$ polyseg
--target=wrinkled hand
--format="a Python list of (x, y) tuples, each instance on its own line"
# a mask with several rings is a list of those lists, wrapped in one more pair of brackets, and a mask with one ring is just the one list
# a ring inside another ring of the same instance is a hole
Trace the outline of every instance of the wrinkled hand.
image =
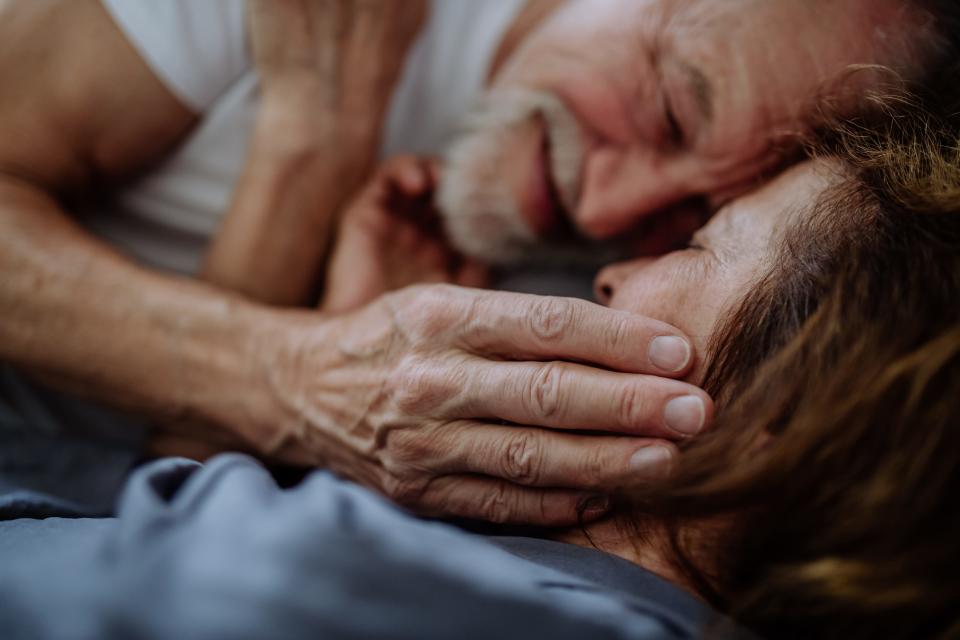
[(438, 168), (431, 160), (402, 156), (387, 161), (349, 206), (343, 217), (328, 272), (321, 310), (330, 313), (341, 313), (357, 309), (386, 293), (417, 283), (447, 283), (478, 287), (486, 285), (486, 271), (484, 267), (459, 255), (448, 244), (444, 237), (440, 215), (433, 205), (433, 197), (438, 178)]
[(677, 379), (692, 367), (693, 353), (677, 329), (658, 321), (576, 300), (467, 289), (446, 285), (422, 285), (391, 293), (357, 312), (321, 321), (301, 311), (285, 330), (270, 332), (271, 345), (280, 342), (279, 351), (264, 367), (273, 395), (286, 412), (285, 427), (265, 448), (269, 454), (293, 463), (327, 466), (424, 514), (468, 517), (495, 521), (560, 526), (578, 522), (578, 504), (587, 520), (600, 516), (606, 508), (605, 495), (616, 489), (665, 477), (678, 451), (672, 442), (692, 436), (709, 422), (713, 405), (704, 392)]

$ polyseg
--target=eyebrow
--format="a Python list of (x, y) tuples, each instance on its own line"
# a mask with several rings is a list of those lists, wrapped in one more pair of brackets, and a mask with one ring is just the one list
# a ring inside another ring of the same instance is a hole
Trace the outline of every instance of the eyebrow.
[(677, 62), (686, 75), (693, 93), (698, 108), (705, 120), (709, 122), (712, 118), (714, 113), (714, 99), (713, 86), (701, 69), (689, 63), (682, 61)]

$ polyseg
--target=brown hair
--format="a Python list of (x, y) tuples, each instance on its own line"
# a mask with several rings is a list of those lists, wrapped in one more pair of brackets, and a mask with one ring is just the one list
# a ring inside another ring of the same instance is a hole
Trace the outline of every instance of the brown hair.
[[(806, 220), (787, 234), (774, 269), (753, 288), (716, 330), (705, 385), (718, 402), (716, 430), (689, 445), (667, 492), (645, 496), (643, 509), (673, 522), (672, 543), (679, 567), (705, 598), (756, 632), (776, 638), (877, 638), (960, 637), (960, 375), (960, 137), (950, 123), (919, 112), (901, 100), (882, 126), (849, 124), (834, 132), (828, 148), (846, 165), (849, 176), (812, 206)], [(708, 541), (687, 536), (700, 523), (719, 519), (727, 524), (706, 528), (716, 536)]]

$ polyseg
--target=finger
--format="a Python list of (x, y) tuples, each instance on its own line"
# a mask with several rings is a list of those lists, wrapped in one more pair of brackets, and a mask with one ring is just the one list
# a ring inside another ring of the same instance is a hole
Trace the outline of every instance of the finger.
[(429, 189), (431, 185), (431, 178), (428, 170), (420, 160), (413, 156), (398, 156), (388, 161), (385, 170), (393, 182), (403, 195), (410, 197), (417, 197)]
[(549, 527), (570, 526), (595, 520), (604, 515), (609, 508), (609, 500), (602, 496), (567, 490), (526, 488), (505, 481), (477, 476), (446, 476), (434, 480), (423, 494), (415, 508), (422, 513), (429, 515), (455, 516), (504, 524), (520, 524)]
[(677, 446), (662, 440), (572, 434), (534, 428), (463, 421), (432, 433), (426, 457), (440, 473), (481, 474), (525, 486), (576, 489), (610, 493), (619, 489), (654, 484), (667, 478), (674, 467), (678, 454)]
[(685, 382), (648, 375), (627, 374), (596, 369), (584, 365), (562, 362), (497, 362), (481, 361), (472, 364), (467, 378), (464, 396), (471, 400), (453, 410), (461, 412), (458, 418), (495, 418), (515, 423), (561, 429), (585, 429), (678, 440), (696, 435), (704, 429), (712, 415), (712, 403), (708, 395), (700, 389)]
[(503, 292), (486, 292), (479, 295), (472, 308), (472, 322), (465, 324), (461, 336), (463, 346), (479, 355), (496, 355), (513, 360), (567, 360), (591, 363), (620, 371), (678, 377), (685, 375), (693, 365), (694, 353), (691, 341), (678, 329), (660, 321), (624, 311), (610, 309), (579, 299), (535, 296)]

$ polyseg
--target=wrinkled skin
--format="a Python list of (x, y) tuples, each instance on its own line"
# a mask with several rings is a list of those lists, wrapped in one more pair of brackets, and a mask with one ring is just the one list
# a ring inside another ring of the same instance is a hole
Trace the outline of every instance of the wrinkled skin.
[[(710, 339), (720, 318), (736, 304), (755, 283), (774, 267), (772, 260), (785, 230), (841, 175), (835, 165), (828, 160), (806, 161), (790, 169), (763, 186), (728, 203), (701, 229), (695, 234), (687, 247), (655, 258), (641, 258), (611, 265), (601, 271), (595, 281), (595, 293), (599, 301), (611, 308), (663, 319), (683, 328), (692, 338), (699, 352), (707, 355)], [(688, 373), (686, 379), (695, 383), (701, 382), (704, 361)]]
[[(578, 301), (428, 285), (391, 292), (350, 313), (335, 315), (270, 306), (300, 303), (322, 248), (309, 233), (317, 180), (310, 168), (329, 170), (329, 141), (310, 123), (323, 94), (297, 89), (275, 101), (265, 94), (261, 121), (283, 127), (260, 139), (236, 202), (253, 209), (236, 219), (257, 222), (282, 214), (292, 221), (283, 239), (240, 233), (241, 260), (205, 283), (148, 270), (130, 262), (74, 222), (65, 202), (118, 185), (161, 162), (188, 137), (202, 116), (185, 107), (151, 71), (96, 0), (53, 0), (42, 3), (5, 3), (0, 24), (0, 80), (10, 97), (0, 103), (0, 306), (0, 358), (25, 370), (42, 371), (65, 389), (177, 426), (197, 440), (215, 432), (227, 434), (221, 448), (247, 448), (280, 461), (326, 464), (423, 512), (540, 524), (575, 524), (582, 498), (670, 471), (673, 444), (710, 425), (711, 400), (682, 379), (701, 358), (681, 331), (663, 322)], [(576, 120), (603, 136), (586, 136), (585, 152), (609, 178), (575, 185), (584, 225), (594, 236), (613, 232), (617, 225), (587, 224), (592, 183), (614, 213), (631, 208), (618, 203), (640, 159), (618, 135), (638, 136), (613, 109), (589, 118), (591, 101), (584, 99)], [(533, 55), (578, 21), (597, 39), (596, 21), (560, 12), (525, 42), (494, 83), (505, 87), (533, 69)], [(631, 68), (586, 71), (566, 62), (585, 88), (591, 80), (636, 78)], [(590, 94), (597, 105), (618, 104), (602, 83)], [(261, 260), (273, 266), (250, 288), (247, 279)], [(540, 80), (521, 83), (546, 86), (560, 67), (547, 65)], [(568, 430), (572, 426), (620, 435), (603, 438)], [(568, 47), (599, 53), (602, 48), (564, 39)], [(647, 5), (610, 1), (609, 6), (633, 10)], [(294, 272), (298, 282), (287, 290), (284, 279)], [(530, 157), (529, 143), (513, 157)], [(305, 258), (296, 240), (309, 240)], [(568, 11), (589, 9), (577, 1)], [(631, 43), (637, 32), (621, 33)]]
[[(284, 346), (265, 367), (272, 395), (288, 415), (286, 427), (260, 439), (272, 455), (291, 462), (326, 465), (424, 513), (473, 516), (500, 522), (523, 521), (554, 525), (575, 523), (578, 504), (605, 491), (662, 478), (670, 469), (677, 449), (670, 443), (694, 436), (708, 424), (712, 404), (705, 393), (683, 382), (639, 374), (649, 371), (681, 377), (693, 363), (686, 351), (670, 341), (670, 327), (625, 311), (604, 310), (584, 301), (465, 289), (446, 285), (423, 285), (388, 294), (358, 311), (337, 317), (318, 329), (314, 317), (304, 314), (286, 328)], [(667, 352), (682, 366), (668, 373), (655, 364)], [(599, 435), (573, 434), (587, 425)], [(586, 514), (591, 519), (603, 513), (603, 506)]]
[[(673, 320), (692, 336), (700, 353), (706, 353), (719, 322), (726, 317), (766, 274), (774, 269), (784, 235), (789, 229), (809, 216), (814, 204), (833, 186), (849, 178), (840, 164), (830, 159), (819, 159), (797, 165), (761, 187), (728, 203), (693, 239), (689, 247), (655, 258), (638, 259), (609, 266), (596, 277), (595, 285), (598, 299), (611, 308)], [(561, 540), (614, 553), (696, 593), (697, 589), (680, 570), (669, 540), (677, 525), (652, 518), (645, 521), (645, 536), (635, 536), (635, 514), (627, 513), (586, 526), (573, 528), (556, 535)], [(702, 540), (698, 560), (708, 567), (719, 560), (710, 555), (715, 526), (724, 526), (722, 519), (685, 523), (685, 538)], [(704, 368), (699, 365), (688, 372), (686, 379), (699, 384)]]
[[(669, 472), (674, 442), (710, 425), (711, 402), (702, 391), (680, 380), (697, 358), (685, 336), (667, 324), (581, 302), (430, 285), (390, 293), (348, 314), (278, 307), (272, 287), (234, 294), (229, 286), (169, 275), (136, 265), (74, 222), (64, 196), (99, 194), (158, 164), (189, 135), (200, 120), (154, 75), (97, 0), (2, 4), (0, 81), (11, 93), (0, 105), (0, 304), (0, 359), (71, 392), (137, 413), (158, 425), (157, 451), (196, 455), (224, 449), (249, 450), (282, 462), (322, 463), (427, 513), (549, 525), (576, 523), (583, 498), (601, 495), (587, 515), (599, 515), (607, 489)], [(313, 202), (300, 196), (320, 182), (307, 170), (329, 156), (328, 141), (310, 124), (311, 100), (267, 100), (262, 118), (288, 128), (263, 137), (239, 188), (253, 221), (280, 215), (303, 221)], [(274, 261), (267, 282), (286, 271), (287, 245), (267, 238), (252, 258)], [(558, 430), (572, 424), (621, 436), (601, 439)], [(436, 448), (469, 430), (470, 450)], [(698, 408), (679, 412), (670, 409), (672, 400), (693, 397)], [(634, 455), (657, 446), (643, 465)], [(301, 226), (286, 230), (307, 238)]]
[[(372, 362), (397, 362), (397, 373), (385, 387), (371, 384), (365, 389), (367, 412), (359, 416), (351, 405), (342, 402), (336, 424), (351, 424), (349, 447), (322, 447), (317, 450), (370, 450), (377, 461), (361, 471), (364, 483), (382, 485), (395, 500), (437, 513), (462, 508), (472, 495), (486, 495), (481, 507), (488, 519), (509, 520), (514, 505), (534, 503), (523, 485), (558, 487), (577, 479), (585, 484), (596, 478), (596, 489), (658, 479), (669, 470), (678, 433), (662, 430), (663, 424), (645, 423), (639, 432), (664, 438), (658, 442), (640, 439), (572, 438), (562, 431), (584, 424), (594, 400), (629, 380), (614, 372), (583, 380), (561, 392), (562, 380), (576, 365), (513, 364), (515, 380), (503, 379), (502, 393), (476, 393), (491, 381), (484, 372), (496, 365), (484, 360), (499, 352), (517, 354), (517, 346), (502, 342), (500, 328), (518, 326), (546, 344), (567, 342), (563, 336), (587, 304), (567, 300), (555, 308), (548, 298), (532, 317), (512, 316), (510, 299), (502, 294), (418, 287), (389, 296), (352, 318), (340, 340), (340, 352), (356, 370), (347, 380), (355, 392)], [(692, 338), (698, 353), (706, 354), (718, 321), (770, 268), (782, 234), (839, 175), (828, 160), (799, 164), (764, 186), (727, 204), (693, 239), (688, 247), (656, 258), (642, 258), (608, 266), (596, 277), (597, 299), (626, 316), (610, 317), (613, 322), (657, 316), (681, 328)], [(347, 269), (333, 269), (329, 289), (338, 297), (341, 286), (348, 294), (367, 281), (361, 274), (373, 270), (373, 282), (410, 265), (407, 257), (394, 255), (391, 267), (389, 248), (396, 238), (376, 232), (380, 225), (356, 227), (348, 233), (362, 238), (368, 250), (354, 255)], [(400, 158), (388, 164), (382, 175), (423, 187), (426, 179), (416, 159)], [(639, 395), (626, 404), (608, 405), (610, 429), (624, 434), (633, 420), (625, 417), (648, 402)], [(588, 496), (555, 491), (538, 504), (545, 518), (557, 521), (564, 508)], [(383, 327), (381, 335), (368, 333), (379, 316), (369, 313), (382, 304), (397, 305), (391, 312), (398, 332)], [(479, 310), (503, 303), (504, 320), (491, 327), (470, 319)], [(631, 547), (615, 535), (618, 530), (600, 524), (597, 537), (629, 556)], [(532, 420), (554, 427), (558, 432), (504, 426), (475, 416), (485, 416), (525, 424)], [(621, 370), (614, 346), (611, 352), (574, 355)], [(335, 429), (291, 434), (295, 451), (305, 451), (300, 438), (338, 437)], [(628, 477), (615, 474), (634, 459), (655, 471)], [(568, 466), (546, 470), (539, 461), (539, 452), (548, 450)], [(699, 358), (682, 376), (695, 385), (701, 381), (705, 362)], [(610, 334), (610, 326), (595, 325), (585, 331), (599, 346)], [(365, 195), (346, 216), (368, 217), (372, 202)], [(462, 477), (472, 473), (509, 478), (511, 483)], [(330, 389), (321, 371), (302, 376)], [(487, 406), (470, 399), (479, 395), (499, 399)], [(498, 454), (489, 456), (489, 446), (497, 446)], [(346, 473), (357, 473), (357, 467), (348, 465)], [(518, 397), (507, 390), (523, 390)], [(324, 461), (337, 468), (338, 460)]]
[(456, 242), (473, 255), (502, 262), (525, 258), (543, 241), (553, 242), (566, 225), (593, 241), (626, 236), (630, 253), (659, 254), (700, 226), (707, 214), (756, 184), (761, 176), (778, 167), (794, 139), (805, 131), (821, 97), (828, 98), (841, 114), (857, 109), (857, 97), (880, 82), (882, 73), (850, 70), (851, 65), (886, 64), (907, 78), (916, 76), (926, 54), (919, 44), (930, 40), (926, 14), (903, 0), (726, 0), (711, 2), (664, 0), (571, 0), (562, 4), (528, 35), (492, 78), (489, 95), (471, 118), (474, 127), (452, 150), (441, 200)]
[[(540, 298), (529, 316), (523, 306), (526, 296), (460, 289), (402, 286), (421, 281), (469, 280), (480, 275), (476, 268), (450, 253), (434, 228), (436, 213), (429, 204), (436, 173), (428, 162), (407, 156), (389, 160), (347, 209), (328, 276), (323, 311), (349, 314), (338, 322), (337, 340), (339, 361), (325, 368), (311, 369), (275, 384), (277, 390), (301, 389), (307, 396), (293, 401), (293, 407), (309, 404), (310, 388), (331, 390), (344, 385), (342, 401), (334, 394), (334, 414), (312, 416), (312, 427), (286, 433), (272, 446), (277, 455), (300, 463), (329, 465), (366, 484), (380, 487), (393, 499), (431, 514), (464, 513), (499, 521), (516, 521), (522, 513), (535, 512), (538, 521), (558, 523), (590, 495), (556, 489), (574, 486), (598, 490), (654, 480), (669, 472), (676, 450), (671, 441), (683, 440), (706, 426), (710, 404), (702, 392), (688, 393), (679, 385), (671, 389), (652, 378), (632, 380), (620, 373), (592, 371), (578, 364), (537, 362), (559, 348), (573, 360), (597, 363), (617, 371), (634, 371), (632, 346), (650, 340), (642, 335), (649, 320), (619, 312), (605, 318), (592, 318), (596, 307), (581, 301)], [(562, 433), (589, 424), (593, 430), (634, 435), (616, 439)], [(316, 337), (306, 331), (298, 354), (307, 345), (323, 354)], [(659, 354), (686, 358), (675, 342)], [(358, 466), (350, 451), (367, 451), (371, 459)], [(664, 406), (664, 413), (652, 420), (646, 418), (653, 406)], [(549, 425), (555, 432), (504, 423)], [(694, 364), (690, 360), (672, 375), (680, 375)], [(274, 368), (289, 373), (287, 362)], [(550, 489), (534, 494), (530, 486)], [(603, 511), (587, 511), (588, 520)], [(386, 368), (386, 381), (377, 372)]]

